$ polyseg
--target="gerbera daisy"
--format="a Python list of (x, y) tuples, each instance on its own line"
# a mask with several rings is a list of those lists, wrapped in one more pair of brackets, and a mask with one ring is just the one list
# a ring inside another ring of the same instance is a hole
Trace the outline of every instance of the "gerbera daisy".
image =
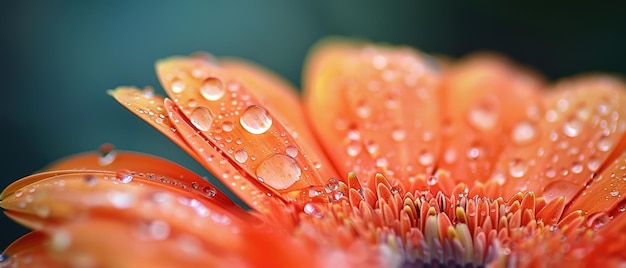
[(109, 92), (117, 101), (171, 139), (216, 176), (243, 203), (242, 207), (204, 178), (172, 162), (154, 156), (118, 150), (105, 143), (97, 152), (80, 154), (51, 164), (46, 170), (18, 180), (2, 191), (0, 204), (9, 217), (34, 230), (9, 246), (0, 258), (0, 266), (152, 267), (156, 266), (267, 267), (392, 267), (483, 266), (626, 265), (626, 222), (624, 197), (626, 192), (626, 93), (622, 80), (602, 74), (573, 77), (549, 85), (537, 75), (497, 55), (481, 54), (458, 60), (437, 59), (411, 48), (334, 38), (321, 42), (312, 49), (304, 73), (302, 102), (288, 83), (252, 63), (234, 59), (216, 59), (204, 53), (158, 61), (156, 71), (168, 97), (159, 96), (150, 88), (119, 87)]

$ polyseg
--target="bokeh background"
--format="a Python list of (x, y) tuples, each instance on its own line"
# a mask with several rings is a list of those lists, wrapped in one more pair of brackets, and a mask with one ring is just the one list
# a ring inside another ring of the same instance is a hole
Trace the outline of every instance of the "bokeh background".
[[(522, 64), (533, 67), (552, 79), (588, 71), (600, 71), (626, 74), (626, 5), (621, 2), (609, 3), (582, 1), (547, 1), (536, 5), (527, 2), (514, 4), (503, 1), (331, 1), (275, 1), (172, 1), (168, 3), (152, 1), (2, 1), (0, 8), (0, 76), (2, 99), (0, 106), (0, 156), (0, 188), (41, 168), (52, 161), (71, 154), (96, 149), (101, 143), (110, 142), (118, 148), (145, 152), (172, 159), (204, 175), (209, 174), (160, 134), (131, 114), (106, 95), (106, 90), (121, 85), (152, 85), (161, 93), (153, 68), (155, 60), (175, 54), (187, 54), (197, 51), (208, 51), (216, 55), (238, 56), (255, 61), (283, 75), (297, 87), (300, 82), (301, 66), (308, 48), (317, 40), (328, 35), (343, 35), (418, 47), (423, 51), (457, 57), (476, 50), (488, 50), (503, 53)], [(0, 249), (4, 247), (27, 231), (2, 215), (0, 219)]]

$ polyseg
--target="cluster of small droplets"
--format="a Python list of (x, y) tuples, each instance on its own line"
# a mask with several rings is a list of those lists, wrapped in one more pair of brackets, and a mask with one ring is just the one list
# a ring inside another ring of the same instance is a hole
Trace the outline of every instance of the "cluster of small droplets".
[[(320, 164), (309, 158), (307, 154), (302, 154), (290, 130), (274, 120), (268, 110), (247, 93), (247, 88), (235, 79), (229, 79), (214, 72), (214, 66), (208, 66), (204, 63), (191, 61), (188, 65), (183, 64), (179, 67), (164, 72), (163, 79), (164, 86), (170, 90), (176, 107), (166, 108), (175, 127), (200, 155), (206, 155), (210, 158), (216, 154), (228, 159), (227, 163), (232, 164), (245, 176), (253, 178), (272, 192), (281, 193), (293, 192), (305, 180), (320, 180), (316, 171)], [(178, 108), (185, 116), (176, 113)], [(184, 125), (187, 117), (190, 125)], [(248, 186), (239, 184), (239, 188)]]

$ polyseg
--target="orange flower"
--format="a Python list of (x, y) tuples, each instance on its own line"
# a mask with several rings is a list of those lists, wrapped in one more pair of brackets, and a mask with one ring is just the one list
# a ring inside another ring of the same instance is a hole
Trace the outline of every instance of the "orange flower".
[(216, 176), (248, 209), (242, 208), (200, 176), (167, 160), (137, 153), (115, 150), (107, 144), (99, 152), (82, 154), (55, 163), (43, 171), (17, 181), (2, 191), (0, 204), (8, 216), (34, 230), (7, 247), (0, 265), (140, 267), (144, 266), (285, 267), (325, 267), (490, 266), (494, 267), (623, 265), (626, 261), (626, 202), (626, 93), (623, 82), (607, 75), (589, 75), (566, 79), (550, 86), (534, 74), (494, 55), (474, 55), (458, 61), (438, 60), (410, 48), (332, 39), (317, 44), (309, 58), (303, 81), (304, 100), (301, 104), (294, 90), (283, 80), (255, 65), (237, 59), (214, 59), (205, 55), (168, 58), (157, 63), (157, 74), (169, 98), (160, 97), (151, 90), (121, 87), (109, 92), (116, 100), (171, 139)]

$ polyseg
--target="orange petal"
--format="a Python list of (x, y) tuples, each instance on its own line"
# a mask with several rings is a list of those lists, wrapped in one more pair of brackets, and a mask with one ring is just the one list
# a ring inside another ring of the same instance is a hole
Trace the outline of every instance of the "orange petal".
[(277, 75), (265, 69), (250, 62), (232, 58), (220, 59), (219, 63), (221, 68), (236, 77), (251, 89), (249, 92), (267, 108), (270, 113), (284, 123), (287, 129), (291, 129), (298, 134), (293, 137), (306, 153), (308, 153), (312, 159), (318, 159), (320, 166), (325, 168), (319, 168), (318, 170), (322, 178), (328, 178), (337, 177), (338, 175), (334, 168), (324, 153), (322, 149), (317, 143), (314, 136), (307, 123), (296, 89), (287, 82)]
[(594, 176), (590, 184), (582, 190), (582, 192), (573, 200), (570, 203), (567, 210), (569, 211), (581, 209), (591, 217), (596, 213), (620, 213), (626, 210), (626, 205), (623, 200), (626, 200), (626, 152), (623, 152), (621, 156), (613, 161), (604, 169), (598, 174)]
[(442, 88), (443, 121), (442, 142), (443, 151), (439, 163), (439, 168), (451, 171), (450, 176), (458, 183), (464, 183), (472, 187), (476, 182), (485, 183), (498, 180), (498, 176), (490, 177), (498, 156), (507, 145), (513, 143), (525, 144), (536, 138), (525, 135), (518, 136), (518, 128), (532, 126), (538, 119), (537, 114), (541, 83), (539, 79), (497, 55), (485, 54), (477, 54), (462, 60), (458, 63), (449, 67), (444, 77)]
[(60, 160), (46, 167), (48, 171), (79, 169), (105, 170), (118, 172), (122, 171), (147, 174), (145, 177), (139, 177), (136, 179), (151, 182), (163, 183), (168, 186), (173, 186), (194, 192), (207, 197), (226, 206), (236, 206), (229, 197), (203, 178), (191, 171), (175, 163), (165, 159), (145, 154), (133, 152), (112, 150), (106, 147), (111, 146), (106, 144), (101, 147), (100, 152), (85, 153)]
[(48, 242), (48, 235), (41, 231), (36, 231), (27, 234), (15, 241), (5, 249), (4, 253), (9, 259), (0, 262), (0, 267), (65, 267), (58, 263), (46, 252), (49, 245)]
[(436, 91), (439, 83), (439, 74), (426, 55), (409, 48), (382, 46), (331, 39), (319, 43), (309, 56), (304, 78), (306, 109), (309, 120), (320, 141), (342, 175), (354, 171), (363, 182), (373, 182), (374, 172), (381, 171), (396, 184), (400, 183), (407, 188), (416, 183), (426, 187), (423, 174), (433, 174), (439, 154), (439, 143), (440, 107)]
[[(32, 182), (9, 195), (3, 197), (0, 206), (8, 210), (11, 217), (33, 229), (41, 229), (51, 224), (56, 225), (63, 222), (75, 220), (98, 211), (111, 212), (119, 210), (132, 211), (138, 215), (146, 211), (145, 204), (151, 202), (156, 203), (155, 198), (171, 195), (176, 195), (180, 196), (177, 201), (186, 200), (193, 200), (197, 205), (210, 204), (220, 210), (228, 211), (233, 215), (247, 215), (244, 210), (236, 206), (223, 207), (221, 203), (215, 202), (204, 195), (195, 194), (188, 189), (171, 183), (173, 181), (163, 176), (157, 177), (139, 173), (135, 174), (105, 171), (73, 170), (75, 171), (55, 171), (37, 174), (23, 180)], [(203, 208), (203, 213), (210, 213), (210, 211)], [(169, 202), (177, 200), (170, 196)]]
[(517, 191), (530, 190), (549, 201), (559, 196), (564, 196), (567, 204), (584, 188), (594, 174), (602, 171), (605, 163), (615, 150), (622, 151), (625, 147), (618, 147), (626, 129), (626, 91), (623, 84), (613, 78), (598, 76), (572, 78), (559, 82), (555, 87), (547, 91), (540, 111), (541, 119), (533, 127), (537, 137), (533, 142), (519, 146), (513, 143), (505, 149), (498, 161), (496, 171), (504, 176), (502, 188), (506, 197)]
[(188, 143), (180, 134), (168, 116), (163, 105), (164, 101), (163, 97), (153, 93), (149, 89), (147, 92), (132, 88), (121, 87), (109, 92), (113, 97), (125, 107), (138, 116), (150, 124), (173, 141), (217, 177), (243, 201), (248, 206), (266, 215), (273, 210), (272, 206), (266, 202), (261, 200), (266, 198), (266, 193), (260, 190), (250, 182), (242, 178), (238, 171), (212, 147), (203, 148), (202, 154), (196, 153), (195, 142)]
[[(191, 146), (199, 156), (210, 147), (214, 148), (247, 178), (256, 185), (289, 199), (294, 192), (297, 198), (301, 191), (312, 186), (320, 186), (324, 183), (317, 169), (322, 167), (313, 163), (319, 163), (319, 159), (312, 159), (293, 138), (293, 134), (258, 101), (248, 93), (249, 89), (233, 74), (202, 60), (190, 58), (171, 58), (157, 63), (157, 71), (162, 84), (176, 104), (166, 102), (166, 108), (177, 129), (183, 133), (182, 137), (197, 146)], [(239, 189), (230, 188), (237, 193)]]

